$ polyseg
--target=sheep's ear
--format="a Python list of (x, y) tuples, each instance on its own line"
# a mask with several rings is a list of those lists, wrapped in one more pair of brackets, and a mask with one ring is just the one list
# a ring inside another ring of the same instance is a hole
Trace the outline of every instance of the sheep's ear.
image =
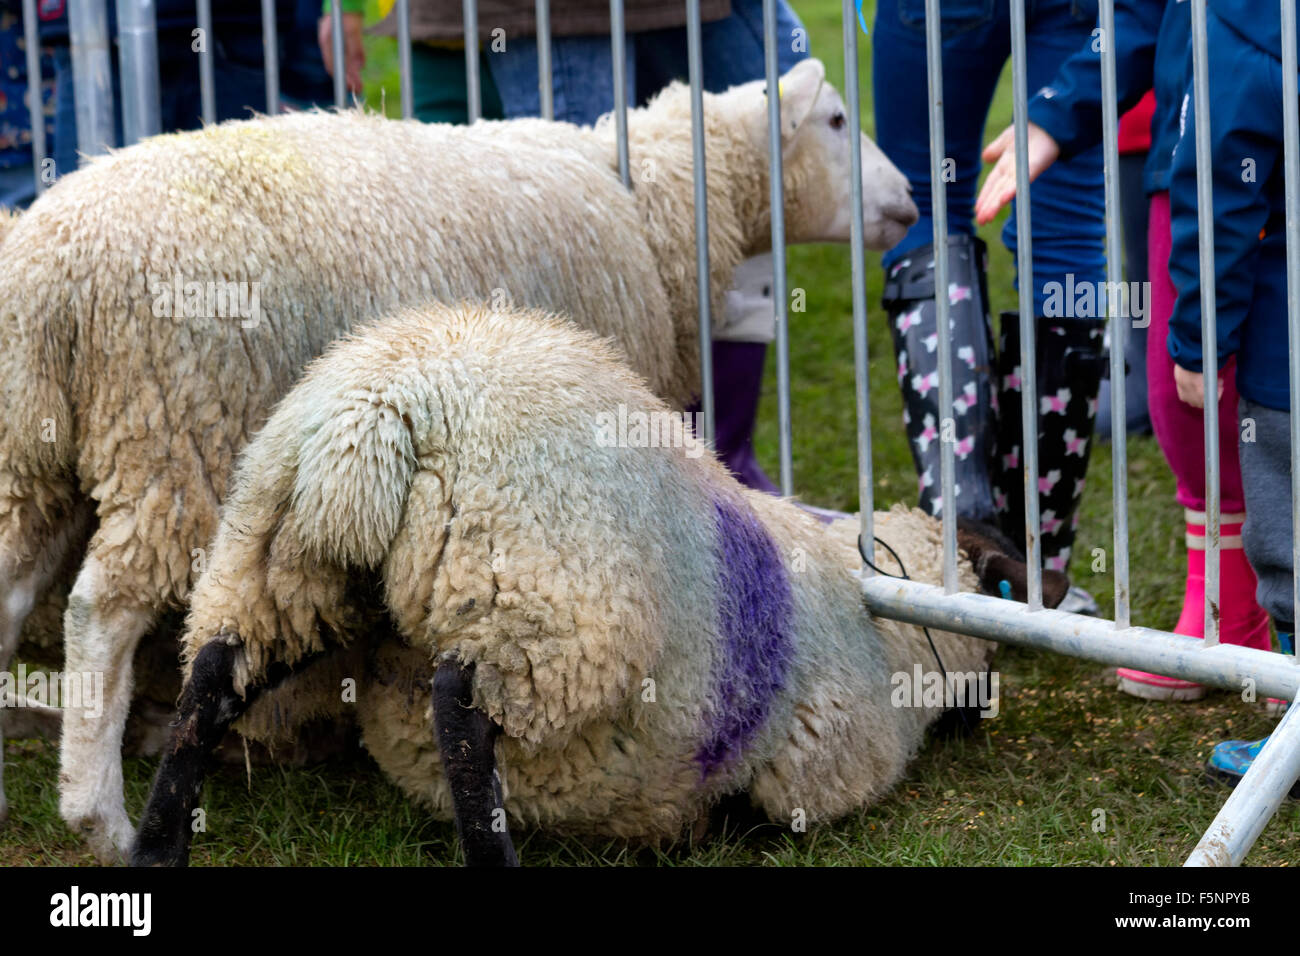
[[(1001, 532), (987, 525), (967, 519), (958, 519), (958, 545), (965, 551), (978, 578), (983, 593), (1023, 602), (1027, 601), (1027, 567), (1019, 549)], [(1053, 608), (1060, 604), (1069, 588), (1069, 579), (1064, 573), (1048, 569), (1042, 573), (1043, 602), (1046, 607)]]
[(819, 60), (810, 58), (800, 62), (783, 76), (780, 81), (782, 141), (789, 142), (807, 119), (820, 92), (825, 79), (825, 68)]

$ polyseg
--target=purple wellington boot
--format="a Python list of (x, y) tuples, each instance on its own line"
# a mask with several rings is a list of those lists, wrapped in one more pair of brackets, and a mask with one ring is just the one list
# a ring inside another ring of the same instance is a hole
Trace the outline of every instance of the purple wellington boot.
[[(715, 452), (738, 480), (748, 487), (772, 494), (779, 494), (779, 489), (769, 478), (757, 462), (752, 443), (752, 434), (756, 419), (767, 346), (764, 342), (713, 340), (712, 345), (715, 408)], [(700, 411), (700, 403), (694, 403), (689, 410), (693, 414)]]

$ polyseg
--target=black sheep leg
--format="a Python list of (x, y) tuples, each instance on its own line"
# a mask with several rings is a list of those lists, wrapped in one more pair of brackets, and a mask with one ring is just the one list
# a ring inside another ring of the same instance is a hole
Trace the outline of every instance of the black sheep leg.
[(518, 860), (505, 823), (502, 787), (494, 762), (494, 742), (501, 729), (472, 704), (473, 665), (466, 666), (449, 660), (437, 666), (432, 683), (434, 727), (442, 764), (451, 790), (456, 827), (468, 866), (518, 866)]
[[(279, 662), (268, 667), (264, 682), (247, 688), (243, 698), (234, 689), (232, 673), (243, 647), (238, 641), (222, 635), (207, 643), (195, 658), (190, 677), (183, 688), (171, 736), (157, 774), (131, 851), (132, 866), (186, 865), (192, 836), (191, 819), (214, 751), (233, 722), (240, 717), (263, 691), (273, 688), (295, 671)], [(298, 665), (297, 670), (315, 658), (309, 657)]]

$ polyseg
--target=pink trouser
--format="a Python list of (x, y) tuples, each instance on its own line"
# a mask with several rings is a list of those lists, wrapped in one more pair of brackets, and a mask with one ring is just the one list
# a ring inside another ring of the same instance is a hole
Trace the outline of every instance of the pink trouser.
[[(1155, 436), (1177, 481), (1177, 501), (1185, 508), (1200, 512), (1206, 509), (1206, 459), (1203, 412), (1179, 400), (1175, 384), (1172, 361), (1166, 346), (1170, 318), (1176, 295), (1168, 270), (1171, 240), (1169, 194), (1162, 191), (1151, 196), (1148, 238), (1148, 258), (1151, 289), (1147, 312), (1150, 319), (1147, 359), (1149, 413)], [(1235, 385), (1235, 356), (1220, 372), (1225, 387), (1219, 405), (1220, 513), (1244, 513), (1245, 506), (1238, 454), (1238, 397)]]

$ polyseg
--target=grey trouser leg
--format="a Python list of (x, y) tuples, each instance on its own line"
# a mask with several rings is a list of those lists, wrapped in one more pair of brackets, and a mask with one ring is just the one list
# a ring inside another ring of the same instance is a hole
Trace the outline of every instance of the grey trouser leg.
[(1241, 421), (1253, 420), (1255, 427), (1254, 441), (1240, 441), (1239, 452), (1247, 516), (1242, 531), (1245, 554), (1258, 578), (1257, 601), (1274, 620), (1282, 625), (1294, 625), (1292, 547), (1289, 412), (1268, 408), (1243, 398), (1238, 401)]

